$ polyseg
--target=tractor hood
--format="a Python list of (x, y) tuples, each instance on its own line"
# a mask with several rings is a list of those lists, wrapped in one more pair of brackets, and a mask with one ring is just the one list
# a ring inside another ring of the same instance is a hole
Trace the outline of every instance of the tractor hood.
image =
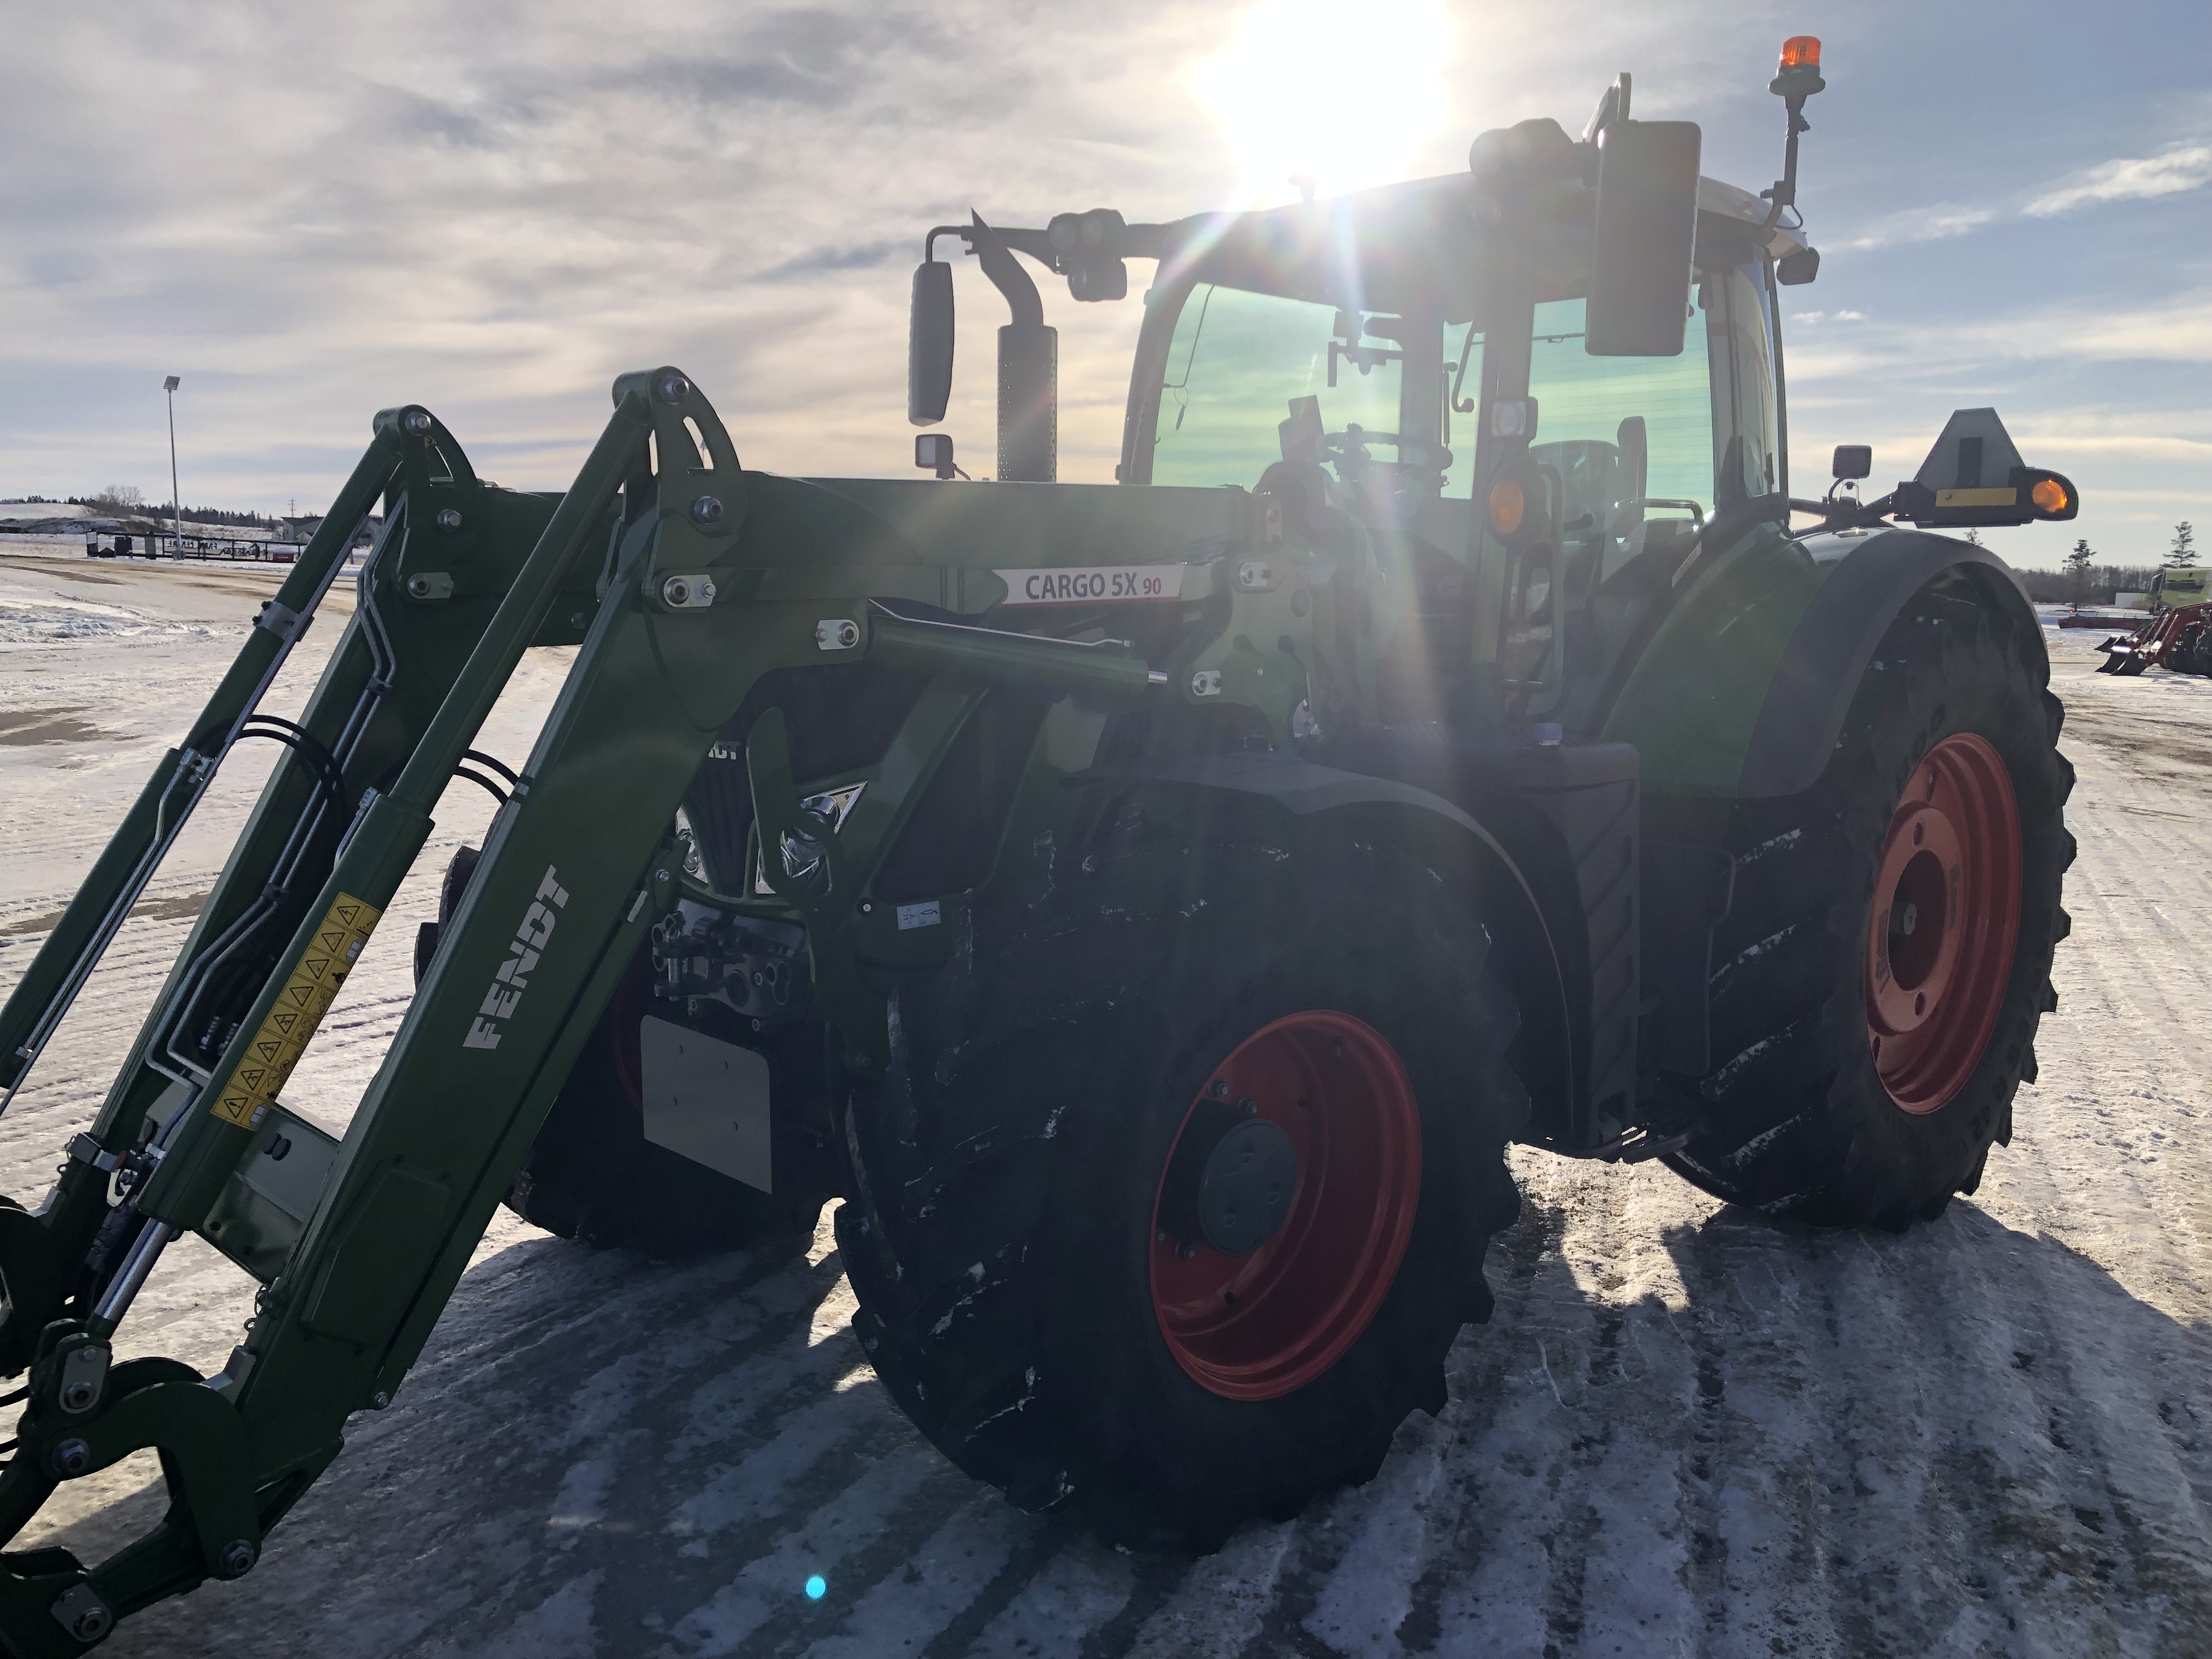
[[(1256, 526), (1259, 503), (1243, 489), (1218, 488), (1126, 489), (1116, 485), (948, 482), (870, 478), (815, 478), (773, 482), (822, 491), (858, 508), (882, 526), (878, 538), (908, 550), (909, 557), (931, 565), (973, 567), (1129, 566), (1207, 562), (1248, 541)], [(773, 510), (773, 488), (755, 493), (754, 511)]]

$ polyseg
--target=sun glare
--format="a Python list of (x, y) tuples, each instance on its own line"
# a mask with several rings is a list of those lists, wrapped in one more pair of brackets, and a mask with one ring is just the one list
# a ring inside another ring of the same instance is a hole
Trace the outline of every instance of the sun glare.
[(1201, 101), (1224, 128), (1239, 170), (1239, 206), (1269, 205), (1296, 198), (1295, 177), (1309, 178), (1325, 194), (1407, 177), (1425, 143), (1437, 131), (1445, 116), (1443, 78), (1449, 32), (1442, 0), (1376, 0), (1355, 9), (1316, 0), (1264, 0), (1242, 17), (1223, 50), (1200, 67), (1195, 87)]

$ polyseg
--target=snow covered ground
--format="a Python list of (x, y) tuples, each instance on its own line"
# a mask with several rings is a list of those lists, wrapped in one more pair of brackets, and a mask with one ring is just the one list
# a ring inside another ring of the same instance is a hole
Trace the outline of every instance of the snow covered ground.
[[(585, 1656), (1316, 1655), (2172, 1656), (2212, 1654), (2212, 680), (2092, 678), (2094, 634), (2051, 632), (2080, 785), (2069, 815), (2081, 845), (2040, 1071), (1978, 1195), (1905, 1237), (1793, 1234), (1717, 1205), (1668, 1175), (1516, 1155), (1526, 1216), (1492, 1258), (1498, 1316), (1462, 1337), (1444, 1415), (1409, 1420), (1378, 1479), (1283, 1525), (1249, 1528), (1212, 1558), (1124, 1553), (1012, 1510), (922, 1446), (875, 1383), (844, 1323), (851, 1304), (826, 1228), (806, 1261), (661, 1264), (558, 1242), (501, 1214), (400, 1400), (356, 1421), (348, 1450), (283, 1526), (255, 1572), (139, 1615), (109, 1644), (118, 1655), (583, 1659)], [(197, 708), (278, 572), (184, 569), (0, 556), (0, 991), (12, 984), (154, 759)], [(237, 757), (0, 1132), (0, 1190), (34, 1199), (113, 1073), (269, 763), (249, 747)], [(480, 830), (490, 802), (464, 784), (444, 801), (433, 844), (286, 1096), (338, 1127), (404, 1012), (413, 923), (430, 915), (447, 848)], [(128, 1346), (219, 1366), (249, 1309), (248, 1281), (191, 1240), (172, 1249), (125, 1328)], [(155, 1522), (162, 1506), (151, 1456), (64, 1490), (41, 1534), (96, 1558)], [(518, 762), (566, 661), (535, 653), (478, 745)], [(292, 714), (338, 631), (338, 613), (318, 623), (270, 706)]]

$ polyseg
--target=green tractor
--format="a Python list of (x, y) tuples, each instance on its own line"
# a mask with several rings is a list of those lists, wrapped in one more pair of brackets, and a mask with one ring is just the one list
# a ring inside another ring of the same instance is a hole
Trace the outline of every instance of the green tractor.
[[(156, 1599), (251, 1571), (270, 1530), (339, 1449), (349, 1414), (392, 1402), (499, 1203), (561, 1234), (649, 1249), (796, 1249), (831, 1197), (860, 1341), (888, 1391), (950, 1459), (1028, 1509), (1078, 1506), (1111, 1536), (1207, 1541), (1371, 1473), (1407, 1413), (1443, 1405), (1446, 1350), (1490, 1309), (1485, 1250), (1518, 1209), (1505, 1149), (1668, 1165), (1722, 1200), (1815, 1224), (1903, 1228), (1974, 1188), (2033, 1060), (2072, 843), (2039, 627), (1992, 555), (1929, 530), (2071, 516), (2073, 486), (2023, 465), (1991, 410), (1961, 410), (1914, 479), (1862, 501), (1869, 455), (1844, 449), (1822, 501), (1792, 499), (1785, 437), (1779, 289), (1814, 277), (1818, 256), (1785, 222), (1818, 43), (1792, 42), (1775, 82), (1790, 117), (1784, 179), (1758, 197), (1700, 178), (1695, 125), (1632, 120), (1623, 76), (1578, 140), (1549, 120), (1482, 136), (1467, 172), (1270, 210), (1139, 225), (1107, 211), (933, 231), (915, 285), (909, 415), (935, 425), (952, 375), (952, 240), (1001, 291), (996, 480), (965, 483), (945, 434), (918, 441), (931, 479), (799, 479), (748, 471), (695, 381), (669, 367), (617, 380), (613, 417), (565, 495), (495, 489), (423, 407), (379, 414), (369, 447), (197, 724), (163, 760), (0, 1016), (0, 1085), (16, 1089), (231, 747), (256, 736), (287, 747), (131, 1052), (39, 1207), (0, 1206), (0, 1368), (28, 1374), (16, 1447), (0, 1479), (0, 1535), (15, 1536), (59, 1484), (156, 1448), (173, 1503), (153, 1534), (94, 1568), (53, 1547), (0, 1556), (0, 1637), (17, 1656), (75, 1652)], [(282, 1086), (431, 832), (431, 810), (458, 771), (501, 798), (483, 845), (449, 868), (408, 1018), (341, 1141), (287, 1105)], [(1055, 483), (1055, 341), (1024, 257), (1091, 302), (1124, 297), (1129, 259), (1153, 260), (1115, 485)], [(257, 1281), (252, 1325), (222, 1373), (112, 1354), (112, 1338), (166, 1245), (195, 1231)], [(254, 711), (380, 502), (356, 611), (298, 722)], [(533, 752), (514, 771), (470, 746), (526, 649), (578, 647)]]

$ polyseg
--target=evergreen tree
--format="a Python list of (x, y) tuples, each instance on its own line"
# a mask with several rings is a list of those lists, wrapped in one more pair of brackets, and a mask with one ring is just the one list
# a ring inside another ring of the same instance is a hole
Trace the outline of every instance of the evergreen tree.
[(2074, 602), (2079, 604), (2085, 597), (2094, 552), (2085, 539), (2077, 539), (2073, 548), (2064, 557), (2062, 566), (2069, 579)]
[(2196, 564), (2192, 523), (2185, 520), (2176, 525), (2170, 550), (2164, 562), (2166, 568), (2190, 567)]

